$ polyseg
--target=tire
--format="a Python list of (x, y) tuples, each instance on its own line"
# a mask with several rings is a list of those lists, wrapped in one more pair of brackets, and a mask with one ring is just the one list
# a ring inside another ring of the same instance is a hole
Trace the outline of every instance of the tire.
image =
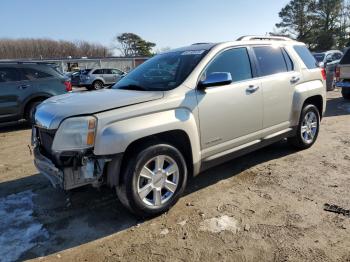
[[(187, 181), (187, 168), (185, 159), (179, 150), (172, 145), (164, 144), (157, 144), (146, 147), (134, 153), (125, 160), (126, 165), (121, 169), (121, 183), (116, 187), (118, 197), (124, 206), (130, 210), (133, 214), (144, 218), (157, 216), (165, 212), (175, 205), (185, 189)], [(163, 165), (158, 165), (162, 168), (157, 172), (155, 172), (157, 159), (161, 163), (164, 158)], [(170, 175), (166, 173), (168, 167), (172, 170)], [(145, 169), (146, 166), (149, 170)]]
[(342, 91), (342, 95), (345, 100), (350, 100), (350, 89), (348, 88), (349, 89), (344, 89), (343, 87)]
[[(288, 138), (288, 142), (293, 146), (297, 148), (302, 150), (310, 148), (316, 141), (317, 139), (320, 127), (320, 114), (318, 108), (314, 105), (308, 104), (303, 107), (302, 110), (296, 135), (293, 137)], [(312, 118), (308, 124), (307, 121), (310, 117)]]
[(92, 90), (99, 90), (104, 88), (104, 85), (102, 81), (98, 80), (97, 80), (95, 81), (94, 81), (91, 87)]
[(28, 104), (24, 113), (24, 117), (30, 124), (34, 123), (34, 112), (37, 106), (43, 102), (44, 101), (37, 101), (33, 102), (30, 102), (32, 103)]

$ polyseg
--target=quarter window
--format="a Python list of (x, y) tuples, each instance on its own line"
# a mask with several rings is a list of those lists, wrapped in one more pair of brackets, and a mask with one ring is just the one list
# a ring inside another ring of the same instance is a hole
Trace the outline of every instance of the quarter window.
[(248, 53), (246, 48), (236, 48), (225, 51), (217, 56), (210, 64), (206, 70), (205, 74), (206, 76), (212, 73), (217, 72), (227, 72), (231, 73), (232, 79), (234, 82), (246, 80), (252, 78), (252, 73), (250, 61)]
[(265, 76), (289, 71), (287, 65), (286, 61), (282, 52), (282, 49), (278, 47), (266, 46), (262, 46), (260, 47), (255, 47), (253, 48), (256, 55), (261, 76)]
[(307, 48), (306, 46), (300, 45), (296, 45), (298, 46), (294, 46), (294, 49), (302, 60), (308, 69), (314, 69), (318, 67), (317, 63), (315, 59)]

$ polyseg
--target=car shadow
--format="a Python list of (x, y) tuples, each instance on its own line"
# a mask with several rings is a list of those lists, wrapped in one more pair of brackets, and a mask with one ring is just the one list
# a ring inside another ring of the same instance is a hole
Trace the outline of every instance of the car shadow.
[(341, 97), (337, 97), (335, 98), (328, 98), (327, 101), (327, 108), (324, 117), (331, 117), (345, 115), (350, 115), (350, 101), (348, 101)]
[[(21, 255), (20, 260), (36, 258), (40, 256), (45, 256), (84, 244), (119, 232), (144, 222), (145, 220), (139, 219), (128, 212), (121, 204), (117, 198), (114, 190), (107, 188), (103, 188), (99, 190), (90, 187), (86, 187), (73, 191), (68, 195), (62, 191), (52, 188), (42, 175), (35, 175), (7, 182), (0, 183), (0, 200), (15, 196), (24, 192), (30, 191), (34, 193), (33, 200), (33, 218), (38, 223), (42, 224), (47, 233), (46, 237), (44, 235), (35, 239), (36, 245)], [(215, 184), (221, 181), (235, 176), (252, 167), (261, 163), (286, 156), (295, 152), (285, 141), (283, 141), (221, 165), (210, 169), (196, 177), (190, 179), (186, 190), (185, 195), (189, 195), (197, 191)]]
[(27, 121), (23, 120), (19, 121), (17, 121), (2, 123), (0, 123), (0, 133), (4, 133), (16, 131), (26, 130), (31, 128), (31, 126)]

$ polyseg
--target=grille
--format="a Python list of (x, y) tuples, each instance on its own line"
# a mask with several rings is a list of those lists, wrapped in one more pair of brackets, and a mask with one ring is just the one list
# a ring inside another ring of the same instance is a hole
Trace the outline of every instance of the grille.
[(51, 158), (52, 154), (52, 150), (51, 149), (56, 131), (57, 130), (49, 130), (41, 128), (37, 128), (37, 137), (39, 141), (40, 147), (41, 150), (44, 155), (50, 158)]

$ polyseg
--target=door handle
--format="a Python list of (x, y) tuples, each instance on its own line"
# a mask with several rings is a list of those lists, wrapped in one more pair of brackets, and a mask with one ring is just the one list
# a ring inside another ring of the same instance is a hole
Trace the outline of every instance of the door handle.
[(17, 89), (23, 90), (31, 86), (29, 85), (21, 85), (17, 87), (19, 88)]
[(247, 89), (246, 88), (247, 93), (251, 94), (255, 92), (259, 89), (259, 86), (250, 85)]
[(292, 84), (296, 84), (298, 81), (299, 83), (300, 77), (296, 76), (294, 76), (290, 79), (290, 83)]

